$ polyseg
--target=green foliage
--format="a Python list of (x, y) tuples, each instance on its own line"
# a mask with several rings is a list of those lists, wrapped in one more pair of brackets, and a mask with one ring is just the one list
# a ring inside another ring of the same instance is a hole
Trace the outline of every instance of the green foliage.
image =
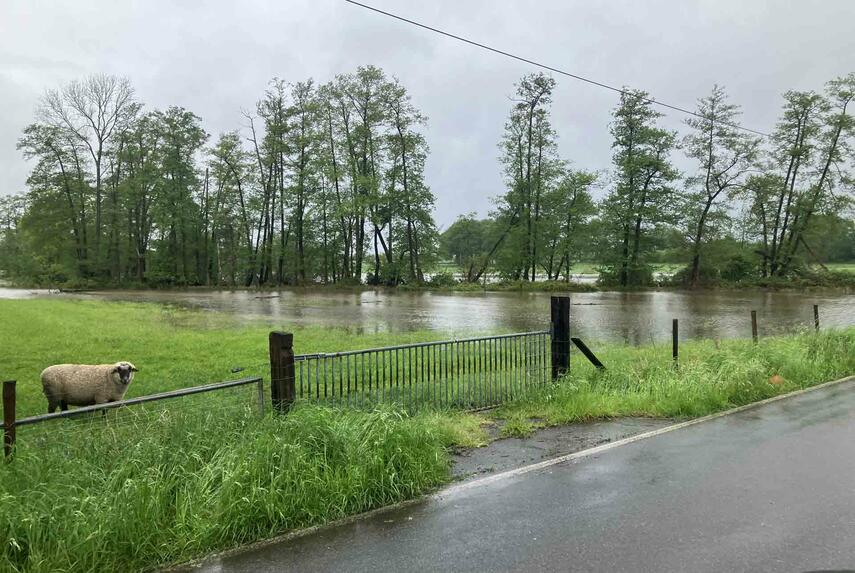
[[(575, 358), (569, 374), (558, 383), (500, 408), (496, 416), (516, 421), (512, 431), (526, 433), (525, 422), (535, 418), (541, 424), (550, 425), (621, 416), (644, 416), (678, 418), (698, 417), (855, 373), (855, 329), (845, 329), (761, 339), (758, 345), (742, 340), (685, 342), (680, 345), (680, 368), (675, 369), (670, 359), (670, 347), (654, 346), (637, 348), (609, 346), (596, 349), (597, 355), (608, 369), (600, 372), (580, 357)], [(770, 384), (769, 379), (775, 375), (782, 376), (784, 384)]]
[(601, 206), (602, 229), (605, 233), (601, 246), (601, 259), (606, 265), (600, 279), (602, 284), (616, 284), (622, 287), (647, 285), (653, 280), (648, 266), (651, 247), (651, 231), (660, 225), (675, 222), (675, 192), (673, 185), (679, 174), (670, 162), (670, 154), (676, 144), (676, 134), (657, 127), (656, 122), (663, 115), (654, 110), (646, 91), (622, 92), (620, 103), (613, 113), (614, 119), (611, 126), (614, 153), (615, 183)]

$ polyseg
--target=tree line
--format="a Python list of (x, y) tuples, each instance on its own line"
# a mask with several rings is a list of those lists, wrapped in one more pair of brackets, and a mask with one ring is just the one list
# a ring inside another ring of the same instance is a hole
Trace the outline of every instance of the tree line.
[(370, 65), (320, 86), (309, 80), (292, 84), (274, 78), (252, 112), (244, 112), (244, 127), (210, 140), (197, 115), (180, 107), (146, 111), (126, 79), (99, 74), (46, 93), (38, 109), (38, 121), (27, 127), (17, 146), (34, 165), (26, 195), (4, 200), (5, 227), (3, 268), (12, 276), (35, 277), (61, 282), (72, 278), (118, 284), (132, 282), (159, 285), (280, 285), (313, 282), (368, 282), (388, 284), (424, 281), (425, 268), (433, 263), (438, 236), (432, 216), (434, 197), (423, 177), (428, 148), (422, 130), (427, 119), (414, 107), (404, 86)]
[[(0, 271), (13, 280), (46, 284), (102, 284), (248, 286), (323, 283), (415, 284), (451, 278), (437, 272), (439, 260), (452, 259), (462, 281), (476, 282), (494, 277), (512, 280), (570, 280), (575, 262), (597, 261), (602, 282), (626, 287), (653, 282), (653, 264), (667, 258), (687, 263), (679, 278), (693, 287), (718, 278), (786, 277), (831, 254), (845, 259), (855, 257), (855, 228), (851, 218), (854, 73), (827, 83), (823, 92), (785, 92), (779, 121), (770, 137), (762, 138), (739, 128), (740, 109), (719, 85), (699, 101), (682, 134), (663, 128), (651, 97), (643, 91), (625, 89), (611, 115), (612, 166), (596, 171), (577, 168), (558, 154), (558, 134), (551, 117), (555, 80), (543, 74), (526, 75), (517, 83), (498, 149), (505, 185), (487, 219), (465, 214), (440, 235), (433, 217), (434, 198), (423, 173), (429, 150), (423, 133), (427, 121), (398, 80), (371, 65), (324, 83), (272, 80), (252, 112), (243, 112), (243, 125), (212, 140), (196, 114), (180, 107), (146, 111), (127, 79), (95, 75), (46, 92), (38, 107), (36, 121), (24, 130), (17, 147), (33, 165), (26, 193), (0, 198)], [(694, 167), (683, 173), (673, 163), (681, 152)]]
[[(507, 279), (533, 281), (539, 278), (570, 280), (572, 264), (581, 261), (599, 262), (600, 282), (627, 287), (653, 283), (653, 263), (678, 260), (687, 264), (676, 279), (692, 287), (716, 280), (790, 276), (831, 257), (846, 261), (855, 259), (855, 228), (851, 211), (853, 195), (852, 102), (855, 92), (855, 74), (829, 81), (823, 93), (786, 91), (779, 121), (768, 139), (739, 128), (740, 107), (731, 102), (723, 88), (715, 85), (707, 96), (700, 98), (682, 136), (661, 126), (652, 98), (644, 91), (624, 89), (609, 126), (613, 155), (611, 169), (596, 172), (576, 169), (557, 155), (557, 133), (549, 119), (555, 81), (542, 73), (524, 77), (518, 84), (499, 149), (507, 186), (488, 219), (478, 220), (472, 215), (461, 216), (443, 235), (443, 246), (470, 281), (477, 281), (489, 270)], [(694, 167), (684, 174), (673, 164), (677, 153), (683, 153)], [(592, 199), (594, 189), (606, 192), (599, 203)]]

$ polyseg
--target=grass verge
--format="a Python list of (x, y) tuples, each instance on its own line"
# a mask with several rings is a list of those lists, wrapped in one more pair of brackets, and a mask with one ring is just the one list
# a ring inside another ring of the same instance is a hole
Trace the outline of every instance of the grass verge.
[(677, 418), (694, 418), (746, 404), (855, 373), (855, 328), (761, 339), (757, 345), (745, 340), (695, 341), (681, 344), (679, 369), (675, 369), (670, 359), (670, 346), (623, 347), (611, 346), (595, 349), (597, 355), (608, 368), (599, 372), (579, 355), (574, 358), (572, 371), (558, 383), (529, 394), (496, 410), (492, 415), (508, 420), (503, 429), (504, 435), (526, 436), (539, 426), (563, 424), (594, 419), (633, 416)]

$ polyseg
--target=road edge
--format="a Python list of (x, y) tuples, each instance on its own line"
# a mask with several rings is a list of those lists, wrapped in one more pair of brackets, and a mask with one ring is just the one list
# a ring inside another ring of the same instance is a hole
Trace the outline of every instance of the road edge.
[(748, 410), (757, 408), (779, 401), (848, 382), (855, 382), (855, 375), (850, 375), (843, 378), (818, 384), (720, 412), (674, 424), (583, 450), (487, 476), (467, 482), (449, 485), (435, 492), (381, 507), (337, 520), (282, 534), (266, 539), (207, 555), (201, 558), (159, 569), (162, 573), (200, 567), (213, 560), (247, 552), (299, 538), (324, 530), (368, 519), (377, 515), (401, 509), (431, 500), (443, 500), (466, 491), (570, 461), (598, 454), (622, 446)]
[(844, 378), (819, 384), (762, 400), (720, 412), (674, 424), (576, 452), (494, 474), (468, 482), (451, 485), (438, 492), (428, 495), (428, 499), (444, 499), (467, 490), (549, 467), (569, 461), (594, 455), (618, 447), (734, 414), (832, 386), (855, 381), (855, 374)]

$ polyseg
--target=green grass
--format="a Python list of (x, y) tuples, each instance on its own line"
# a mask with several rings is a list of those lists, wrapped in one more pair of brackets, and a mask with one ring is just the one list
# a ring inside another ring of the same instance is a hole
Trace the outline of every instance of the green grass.
[[(572, 372), (559, 382), (498, 409), (494, 415), (508, 420), (503, 432), (507, 435), (528, 435), (538, 425), (555, 425), (601, 418), (636, 416), (675, 418), (692, 418), (724, 410), (855, 373), (855, 328), (761, 339), (757, 346), (745, 340), (699, 341), (680, 344), (680, 369), (673, 368), (670, 358), (670, 346), (627, 347), (615, 346), (595, 347), (594, 351), (608, 369), (599, 372), (578, 354), (574, 355)], [(773, 375), (780, 375), (786, 382), (778, 385), (768, 383)]]
[[(847, 263), (826, 263), (826, 267), (831, 271), (840, 272), (850, 273), (855, 274), (855, 262), (851, 262)], [(815, 270), (820, 270), (820, 267), (817, 265), (812, 268)]]
[(275, 535), (283, 531), (318, 524), (416, 496), (448, 480), (447, 446), (460, 438), (453, 423), (426, 414), (412, 417), (385, 408), (366, 413), (302, 406), (286, 416), (259, 416), (237, 411), (227, 414), (171, 407), (129, 421), (111, 417), (80, 422), (62, 421), (50, 428), (21, 427), (14, 461), (0, 465), (0, 570), (36, 572), (61, 571), (135, 571), (168, 564)]
[[(13, 572), (146, 570), (414, 497), (449, 480), (448, 448), (485, 445), (484, 415), (428, 410), (409, 415), (388, 407), (362, 412), (299, 404), (288, 416), (259, 415), (253, 409), (255, 389), (247, 387), (113, 412), (19, 428), (16, 453), (12, 463), (0, 463), (0, 570)], [(529, 435), (537, 426), (630, 415), (683, 418), (698, 416), (855, 373), (855, 327), (844, 330), (762, 339), (757, 347), (745, 340), (683, 343), (680, 370), (672, 369), (669, 347), (592, 346), (609, 369), (599, 373), (575, 355), (571, 374), (560, 382), (511, 402), (489, 416), (506, 418), (503, 435)], [(56, 300), (0, 301), (0, 378), (19, 379), (19, 415), (42, 412), (45, 404), (37, 376), (45, 365), (63, 361), (100, 362), (129, 359), (142, 368), (128, 395), (138, 395), (229, 378), (231, 366), (246, 366), (245, 374), (267, 374), (267, 325), (239, 326), (224, 315), (143, 304)], [(442, 333), (372, 334), (314, 328), (295, 329), (297, 352), (340, 350), (424, 340)], [(778, 387), (767, 382), (776, 373), (787, 381)]]
[[(81, 363), (110, 363), (128, 359), (140, 369), (126, 396), (130, 397), (259, 374), (269, 379), (268, 344), (269, 325), (260, 324), (240, 325), (224, 314), (188, 310), (152, 304), (113, 302), (32, 299), (28, 300), (0, 300), (0, 380), (18, 380), (18, 417), (47, 412), (39, 378), (40, 372), (49, 365), (68, 362)], [(284, 324), (279, 329), (293, 331), (296, 353), (329, 352), (406, 343), (442, 338), (439, 332), (387, 333), (366, 333), (343, 329), (334, 330), (317, 327), (297, 327)], [(233, 367), (246, 368), (238, 374), (230, 372)]]

